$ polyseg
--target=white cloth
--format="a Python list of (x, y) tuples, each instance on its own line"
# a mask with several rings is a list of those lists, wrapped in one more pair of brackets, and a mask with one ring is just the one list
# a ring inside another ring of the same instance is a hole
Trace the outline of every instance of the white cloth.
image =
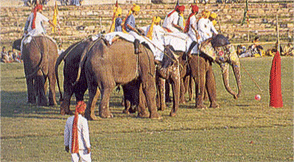
[(198, 40), (197, 40), (195, 32), (192, 28), (193, 26), (196, 31), (198, 27), (197, 24), (196, 16), (195, 15), (191, 17), (190, 16), (190, 21), (188, 33), (187, 32), (188, 35), (193, 41), (198, 42)]
[(45, 17), (45, 16), (38, 12), (36, 14), (35, 25), (35, 29), (32, 29), (32, 24), (34, 16), (34, 13), (31, 13), (28, 18), (28, 19), (26, 20), (30, 22), (28, 28), (28, 34), (32, 36), (36, 36), (41, 34), (42, 33), (46, 34), (45, 33), (44, 28), (43, 28), (41, 23), (43, 22), (41, 21), (45, 21), (48, 22), (49, 20), (49, 19)]
[(104, 38), (108, 41), (111, 46), (112, 42), (112, 41), (115, 36), (118, 36), (126, 40), (127, 41), (134, 43), (135, 39), (138, 39), (140, 43), (146, 43), (150, 48), (155, 57), (155, 59), (159, 60), (160, 58), (162, 61), (163, 55), (162, 58), (158, 55), (157, 48), (162, 49), (164, 49), (163, 45), (158, 45), (153, 43), (149, 38), (138, 35), (136, 32), (132, 31), (128, 32), (130, 33), (116, 32), (109, 33), (104, 35)]
[[(88, 150), (85, 148), (90, 148), (89, 130), (88, 125), (87, 119), (82, 116), (79, 113), (78, 117), (78, 121), (77, 125), (78, 131), (78, 137), (79, 147), (80, 153), (82, 150), (82, 154), (79, 153), (80, 159), (82, 156), (86, 158), (87, 160), (89, 157), (91, 162), (90, 154), (85, 155), (85, 153), (84, 152)], [(72, 129), (74, 118), (74, 116), (72, 116), (67, 119), (64, 132), (64, 144), (65, 146), (69, 146), (70, 151), (71, 151), (72, 145)], [(75, 153), (73, 154), (72, 155), (72, 160), (76, 159), (78, 155)]]
[(199, 43), (200, 43), (212, 37), (214, 32), (214, 34), (218, 34), (218, 33), (215, 28), (213, 24), (209, 19), (205, 18), (201, 18), (198, 22), (198, 31), (201, 37)]
[[(162, 26), (165, 28), (167, 28), (171, 30), (173, 32), (178, 32), (180, 31), (171, 24), (173, 24), (177, 25), (178, 24), (179, 16), (178, 12), (175, 12), (168, 17), (168, 15), (165, 17), (164, 21)], [(168, 13), (168, 14), (170, 13), (174, 11), (172, 11)]]
[(91, 162), (91, 153), (89, 154), (88, 155), (87, 150), (80, 150), (79, 153), (76, 153), (72, 154), (72, 162), (79, 162), (80, 159), (82, 162)]
[[(150, 40), (153, 44), (155, 47), (156, 45), (154, 53), (155, 59), (156, 60), (162, 61), (164, 55), (163, 50), (164, 52), (164, 37), (165, 31), (161, 26), (157, 25), (153, 25), (153, 27), (152, 40)], [(149, 30), (151, 25), (150, 25), (146, 27), (142, 27), (141, 30), (143, 30), (145, 33), (146, 36)]]

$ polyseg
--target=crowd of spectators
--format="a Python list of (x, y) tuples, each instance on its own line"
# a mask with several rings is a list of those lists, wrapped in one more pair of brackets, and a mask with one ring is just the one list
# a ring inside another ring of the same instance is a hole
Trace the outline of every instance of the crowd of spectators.
[(5, 46), (2, 47), (1, 56), (1, 62), (4, 63), (9, 63), (16, 62), (20, 63), (22, 62), (21, 57), (20, 51), (19, 53), (14, 50), (16, 49), (9, 50), (8, 53)]

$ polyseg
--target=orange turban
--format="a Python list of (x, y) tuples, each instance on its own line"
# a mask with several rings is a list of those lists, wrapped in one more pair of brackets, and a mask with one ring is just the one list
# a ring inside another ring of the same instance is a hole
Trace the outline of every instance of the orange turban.
[(177, 6), (177, 10), (180, 11), (184, 11), (185, 10), (185, 6), (183, 5), (181, 6)]
[(34, 14), (32, 25), (32, 29), (35, 29), (35, 24), (36, 14), (38, 10), (42, 10), (43, 8), (43, 6), (41, 4), (37, 4), (33, 10)]
[(199, 9), (197, 5), (195, 5), (191, 4), (192, 12), (194, 13), (198, 12)]
[(78, 121), (78, 114), (84, 112), (86, 109), (86, 105), (84, 101), (79, 101), (76, 106), (75, 114), (74, 119), (72, 130), (72, 144), (71, 153), (78, 153), (79, 151), (78, 132), (78, 125), (77, 127)]

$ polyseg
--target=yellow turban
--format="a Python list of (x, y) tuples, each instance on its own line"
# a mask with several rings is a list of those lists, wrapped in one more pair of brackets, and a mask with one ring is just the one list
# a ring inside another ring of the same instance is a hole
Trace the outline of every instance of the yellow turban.
[(161, 20), (162, 19), (158, 16), (156, 16), (155, 18), (154, 16), (154, 21), (155, 23), (159, 23)]
[(215, 13), (211, 13), (210, 16), (211, 18), (215, 19), (217, 16), (217, 14)]
[(134, 11), (139, 12), (140, 10), (140, 6), (139, 6), (135, 4), (133, 4), (132, 11)]

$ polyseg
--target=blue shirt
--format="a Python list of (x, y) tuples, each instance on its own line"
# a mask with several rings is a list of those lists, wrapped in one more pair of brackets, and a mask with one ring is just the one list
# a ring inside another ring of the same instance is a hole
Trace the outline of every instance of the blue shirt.
[(133, 14), (132, 14), (128, 16), (125, 23), (125, 28), (127, 32), (130, 32), (132, 30), (126, 25), (128, 24), (134, 28), (135, 28), (135, 18)]
[(122, 20), (119, 16), (117, 19), (116, 17), (115, 24), (115, 32), (122, 32), (122, 28), (121, 23), (122, 25)]

